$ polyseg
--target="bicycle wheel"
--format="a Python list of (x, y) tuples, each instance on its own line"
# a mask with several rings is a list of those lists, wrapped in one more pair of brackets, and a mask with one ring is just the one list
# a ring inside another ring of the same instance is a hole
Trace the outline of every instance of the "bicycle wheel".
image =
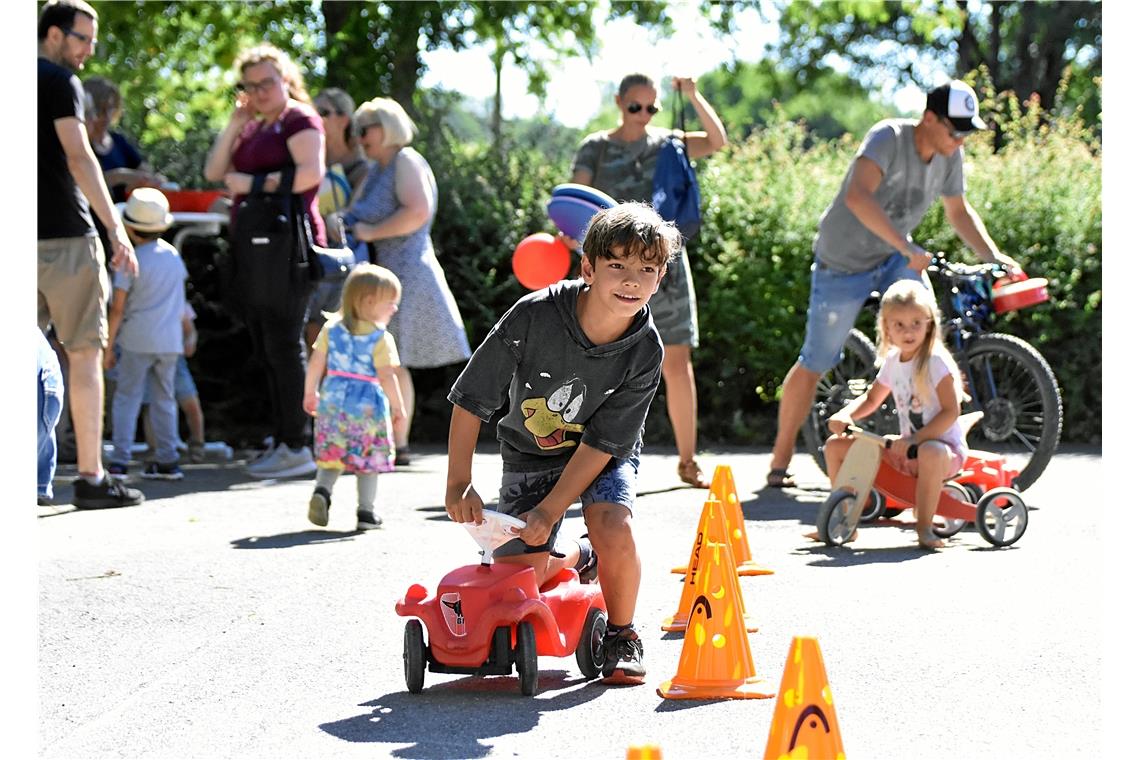
[[(868, 337), (858, 329), (853, 329), (847, 336), (839, 364), (831, 370), (821, 375), (817, 383), (814, 401), (801, 430), (807, 451), (813, 455), (820, 469), (826, 472), (826, 466), (823, 454), (823, 446), (830, 434), (827, 427), (827, 420), (850, 401), (864, 392), (873, 383), (876, 373), (875, 362), (876, 354), (874, 345)], [(888, 396), (887, 400), (877, 412), (859, 422), (860, 427), (879, 434), (898, 433), (898, 424), (892, 397)]]
[(984, 418), (973, 427), (967, 440), (970, 447), (998, 453), (1006, 457), (1009, 466), (1021, 472), (1012, 483), (1023, 492), (1040, 477), (1057, 447), (1063, 422), (1063, 411), (1059, 388), (1051, 369), (1040, 353), (1020, 338), (1005, 334), (991, 333), (975, 337), (967, 347), (965, 373), (973, 408), (984, 412)]

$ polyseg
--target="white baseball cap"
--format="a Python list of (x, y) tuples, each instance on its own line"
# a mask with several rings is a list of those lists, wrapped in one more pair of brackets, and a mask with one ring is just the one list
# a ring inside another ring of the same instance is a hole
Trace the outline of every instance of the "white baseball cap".
[(988, 129), (988, 125), (979, 116), (979, 103), (976, 93), (971, 87), (961, 80), (953, 80), (928, 92), (926, 109), (949, 120), (957, 131), (967, 132), (980, 129)]

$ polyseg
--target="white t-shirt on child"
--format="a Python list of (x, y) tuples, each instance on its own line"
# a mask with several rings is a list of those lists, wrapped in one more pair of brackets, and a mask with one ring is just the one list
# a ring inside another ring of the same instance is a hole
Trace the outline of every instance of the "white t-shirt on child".
[[(915, 392), (915, 361), (901, 361), (899, 349), (893, 347), (887, 355), (876, 379), (890, 389), (895, 402), (900, 424), (900, 432), (903, 437), (911, 435), (918, 429), (923, 427), (942, 410), (935, 391), (939, 382), (951, 373), (945, 360), (937, 353), (931, 356), (927, 369), (932, 399), (925, 405)], [(938, 439), (963, 455), (968, 449), (960, 422), (956, 420)]]

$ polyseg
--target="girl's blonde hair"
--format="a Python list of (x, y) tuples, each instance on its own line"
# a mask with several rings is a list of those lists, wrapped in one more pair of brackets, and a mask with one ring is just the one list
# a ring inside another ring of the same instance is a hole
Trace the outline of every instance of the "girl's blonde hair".
[(947, 365), (954, 384), (955, 396), (960, 404), (964, 396), (961, 375), (954, 359), (942, 341), (940, 312), (933, 292), (918, 281), (906, 279), (893, 283), (882, 296), (877, 321), (877, 352), (880, 358), (885, 356), (891, 347), (887, 328), (888, 312), (901, 307), (915, 307), (926, 312), (930, 320), (922, 342), (914, 358), (915, 394), (924, 405), (936, 400), (935, 388), (931, 387), (928, 370), (931, 356), (938, 354)]
[(270, 44), (262, 44), (246, 50), (239, 54), (235, 62), (235, 66), (240, 75), (246, 68), (266, 62), (271, 63), (277, 70), (286, 84), (289, 97), (295, 100), (311, 105), (311, 99), (305, 87), (303, 77), (299, 68), (287, 53)]
[(354, 331), (360, 318), (360, 305), (367, 296), (375, 296), (383, 300), (393, 300), (398, 302), (401, 296), (401, 284), (397, 276), (389, 269), (369, 263), (358, 263), (347, 278), (342, 290), (341, 307), (337, 314), (349, 330)]

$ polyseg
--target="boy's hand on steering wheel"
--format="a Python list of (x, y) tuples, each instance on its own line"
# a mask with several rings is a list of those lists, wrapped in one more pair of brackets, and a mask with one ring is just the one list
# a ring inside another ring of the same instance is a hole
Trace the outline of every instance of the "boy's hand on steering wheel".
[(552, 518), (540, 507), (536, 507), (522, 516), (526, 521), (526, 526), (519, 530), (518, 536), (529, 546), (539, 546), (546, 543), (557, 520)]
[(484, 502), (469, 482), (458, 486), (448, 486), (445, 495), (445, 508), (450, 518), (456, 522), (482, 524), (483, 520), (482, 514)]

